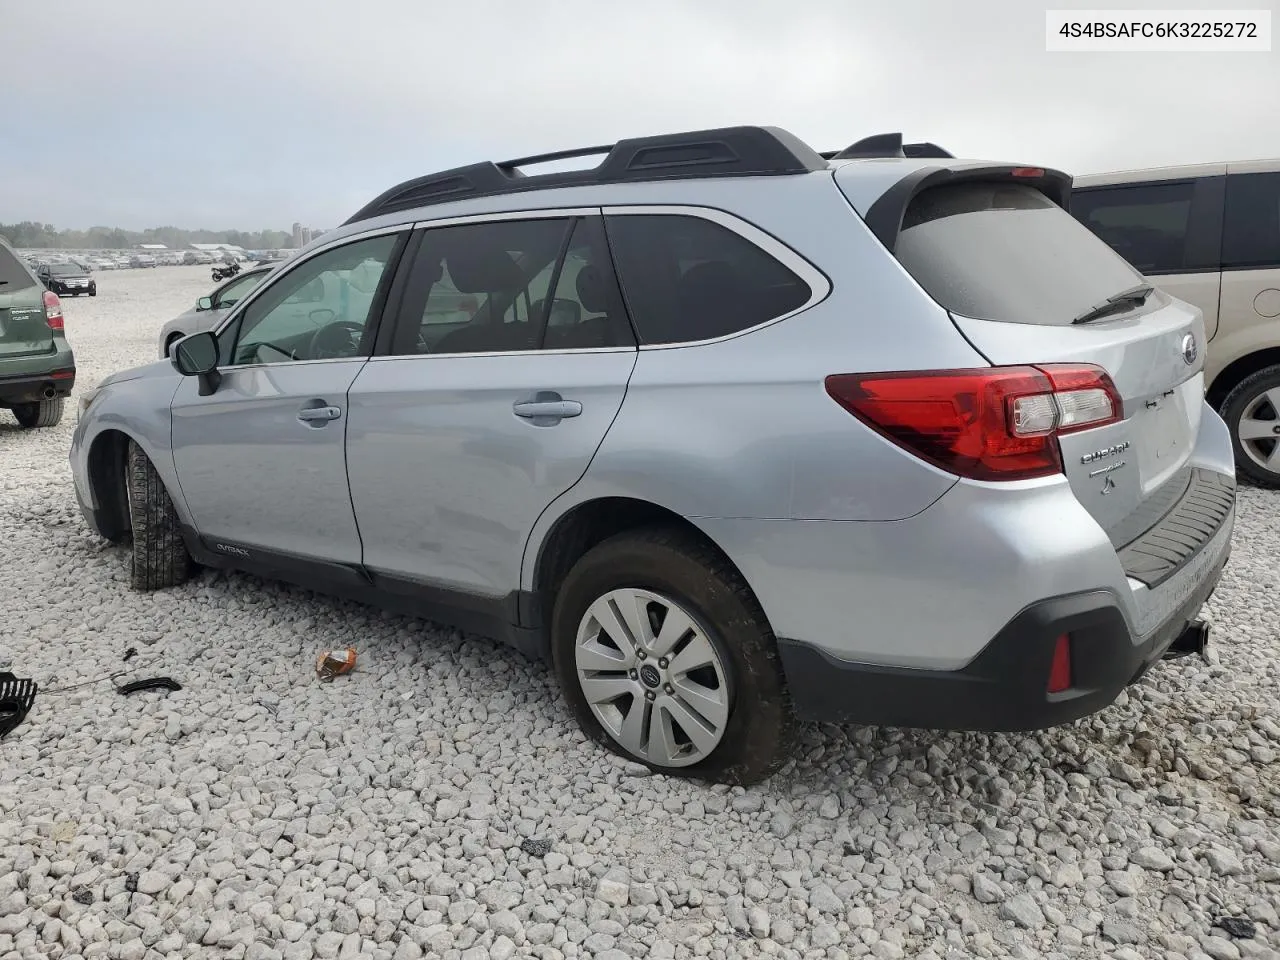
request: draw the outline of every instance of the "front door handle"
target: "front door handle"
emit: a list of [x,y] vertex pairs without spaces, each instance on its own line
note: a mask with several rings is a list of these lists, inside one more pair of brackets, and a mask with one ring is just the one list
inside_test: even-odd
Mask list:
[[317,407],[307,407],[299,411],[297,418],[303,422],[325,422],[339,419],[342,412],[340,408],[335,406],[321,406]]

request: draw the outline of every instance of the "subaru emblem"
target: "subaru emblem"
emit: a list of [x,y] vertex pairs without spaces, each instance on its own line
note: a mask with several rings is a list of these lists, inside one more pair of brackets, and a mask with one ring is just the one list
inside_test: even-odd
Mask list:
[[1193,334],[1186,334],[1182,340],[1181,349],[1182,357],[1187,365],[1192,365],[1196,361],[1198,354],[1198,350],[1196,340]]

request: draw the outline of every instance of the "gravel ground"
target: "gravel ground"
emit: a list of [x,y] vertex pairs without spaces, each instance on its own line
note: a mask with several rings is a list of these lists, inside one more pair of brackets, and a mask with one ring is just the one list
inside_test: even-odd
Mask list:
[[[657,957],[1030,957],[1280,957],[1280,652],[1277,559],[1280,555],[1280,494],[1242,489],[1234,556],[1211,607],[1219,642],[1211,662],[1170,662],[1095,719],[1039,735],[974,736],[810,727],[798,758],[768,784],[744,792],[649,776],[586,743],[575,729],[547,670],[477,638],[242,576],[206,573],[185,588],[146,596],[128,592],[124,555],[88,535],[74,506],[66,455],[74,412],[56,429],[23,433],[0,412],[0,637],[18,673],[44,685],[28,720],[0,746],[0,957],[461,958]],[[116,369],[152,359],[158,327],[211,288],[207,266],[101,274],[99,297],[67,302],[67,323],[84,387]],[[328,685],[313,677],[317,651],[350,644],[360,649],[359,670]],[[125,678],[169,673],[183,691],[119,696],[106,676],[120,670]]]

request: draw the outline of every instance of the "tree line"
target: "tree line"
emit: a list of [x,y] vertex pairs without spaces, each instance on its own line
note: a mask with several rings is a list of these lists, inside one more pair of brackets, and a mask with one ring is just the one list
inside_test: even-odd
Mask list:
[[234,230],[217,231],[204,229],[190,230],[167,226],[135,231],[99,226],[84,230],[58,229],[52,225],[26,221],[13,224],[0,224],[0,232],[14,247],[30,249],[127,249],[143,243],[162,244],[171,249],[182,249],[193,243],[227,243],[251,250],[288,248],[292,246],[292,234],[284,231],[268,230],[249,232]]

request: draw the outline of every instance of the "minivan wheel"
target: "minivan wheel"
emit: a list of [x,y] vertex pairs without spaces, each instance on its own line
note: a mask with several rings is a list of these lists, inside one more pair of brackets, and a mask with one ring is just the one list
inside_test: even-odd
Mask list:
[[147,591],[180,585],[190,578],[192,562],[181,534],[180,523],[162,479],[138,444],[130,440],[126,468],[126,488],[132,541],[130,566],[131,586],[136,590]]
[[694,776],[746,785],[770,776],[788,757],[795,724],[772,632],[755,597],[726,559],[708,545],[675,528],[622,533],[587,551],[571,569],[556,597],[552,618],[553,661],[571,711],[586,734],[615,752],[663,773]]
[[1229,393],[1222,406],[1223,416],[1231,432],[1237,471],[1258,485],[1271,488],[1280,488],[1280,365],[1265,368],[1247,377]]
[[64,407],[64,398],[56,398],[27,403],[15,404],[12,411],[20,426],[27,429],[50,427],[57,425],[62,418]]

